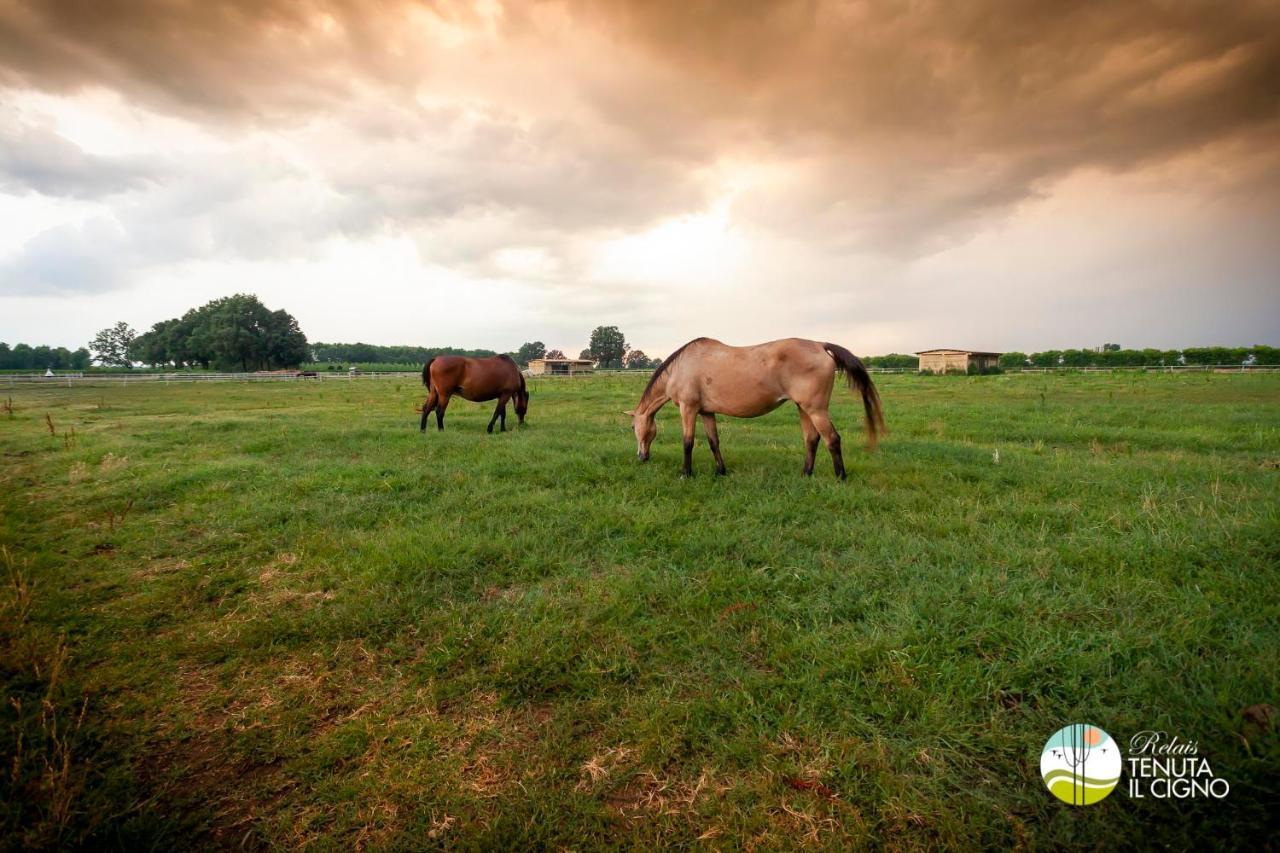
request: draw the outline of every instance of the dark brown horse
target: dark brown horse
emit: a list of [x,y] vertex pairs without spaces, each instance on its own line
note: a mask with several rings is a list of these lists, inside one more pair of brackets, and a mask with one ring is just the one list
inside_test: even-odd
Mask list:
[[696,421],[701,418],[718,474],[726,473],[718,438],[715,414],[748,418],[766,414],[790,399],[797,405],[806,447],[804,474],[811,476],[819,437],[825,441],[833,460],[836,476],[845,479],[840,437],[827,413],[836,372],[846,375],[851,390],[859,392],[864,405],[868,442],[873,445],[884,426],[879,396],[864,364],[848,350],[835,344],[792,338],[746,347],[733,347],[708,338],[698,338],[681,347],[657,367],[632,415],[639,459],[646,462],[656,430],[655,413],[670,400],[679,407],[684,439],[684,475],[692,476],[692,453]]
[[523,375],[513,359],[507,354],[483,358],[444,356],[429,359],[424,366],[422,376],[429,395],[422,408],[420,430],[425,432],[429,413],[435,411],[438,430],[443,430],[445,413],[451,398],[456,395],[473,402],[482,402],[498,399],[497,405],[486,429],[491,433],[496,422],[501,421],[501,431],[505,431],[506,404],[513,400],[519,423],[523,425],[528,404],[528,396]]

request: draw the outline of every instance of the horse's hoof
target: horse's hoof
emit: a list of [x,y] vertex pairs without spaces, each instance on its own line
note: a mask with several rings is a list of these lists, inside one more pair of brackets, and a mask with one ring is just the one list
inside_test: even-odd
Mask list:
[[728,474],[725,468],[721,467],[716,469],[715,472],[716,476],[724,476]]

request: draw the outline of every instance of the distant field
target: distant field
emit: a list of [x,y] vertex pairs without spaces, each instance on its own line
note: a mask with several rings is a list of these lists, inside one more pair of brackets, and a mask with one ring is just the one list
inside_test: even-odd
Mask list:
[[[0,410],[0,677],[1,834],[5,846],[62,844],[379,847],[820,846],[1275,846],[1280,737],[1251,706],[1280,701],[1280,375],[877,376],[891,433],[874,455],[860,451],[853,401],[842,391],[834,416],[845,437],[849,482],[835,483],[824,449],[812,480],[801,478],[802,444],[793,409],[720,426],[729,475],[718,479],[700,435],[693,480],[679,480],[679,424],[668,406],[650,464],[638,465],[627,419],[643,376],[534,381],[527,429],[485,435],[490,407],[455,401],[444,434],[416,430],[421,388],[412,378],[315,383],[13,389],[11,416]],[[1133,800],[1122,789],[1087,809],[1060,804],[1043,787],[1037,762],[1046,737],[1072,721],[1098,724],[1123,745],[1140,729],[1162,729],[1196,741],[1232,790],[1227,800]]]

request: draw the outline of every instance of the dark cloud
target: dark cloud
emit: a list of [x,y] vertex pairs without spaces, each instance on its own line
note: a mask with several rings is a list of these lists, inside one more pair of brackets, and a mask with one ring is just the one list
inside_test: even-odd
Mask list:
[[[358,2],[354,0],[0,0],[0,85],[63,94],[97,86],[121,92],[128,103],[191,120],[215,135],[278,134],[296,157],[262,168],[251,145],[179,166],[90,156],[48,128],[9,128],[0,139],[0,189],[84,198],[126,196],[116,209],[118,266],[215,257],[264,258],[309,252],[324,237],[396,230],[412,233],[427,259],[478,274],[499,274],[506,250],[539,250],[563,276],[580,272],[574,242],[641,230],[660,219],[707,208],[736,164],[761,169],[732,202],[736,223],[840,255],[870,251],[915,258],[955,244],[1081,169],[1125,173],[1218,151],[1229,157],[1178,173],[1201,189],[1273,209],[1280,173],[1270,152],[1280,146],[1280,5],[1273,2],[942,2],[579,2],[509,3],[496,13],[464,3]],[[48,235],[8,266],[30,281],[70,287],[79,258],[109,267],[109,251],[75,250],[57,270]],[[87,245],[82,235],[59,231],[69,247]]]

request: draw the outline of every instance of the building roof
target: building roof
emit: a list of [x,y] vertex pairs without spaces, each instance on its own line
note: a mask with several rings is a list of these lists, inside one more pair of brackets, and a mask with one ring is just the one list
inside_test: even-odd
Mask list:
[[571,364],[594,364],[594,360],[588,359],[554,358],[549,359],[545,358],[530,359],[529,364],[536,362],[540,363]]
[[939,348],[915,352],[916,355],[922,355],[952,353],[986,356],[999,356],[1003,354],[999,352],[981,351],[952,348]]

